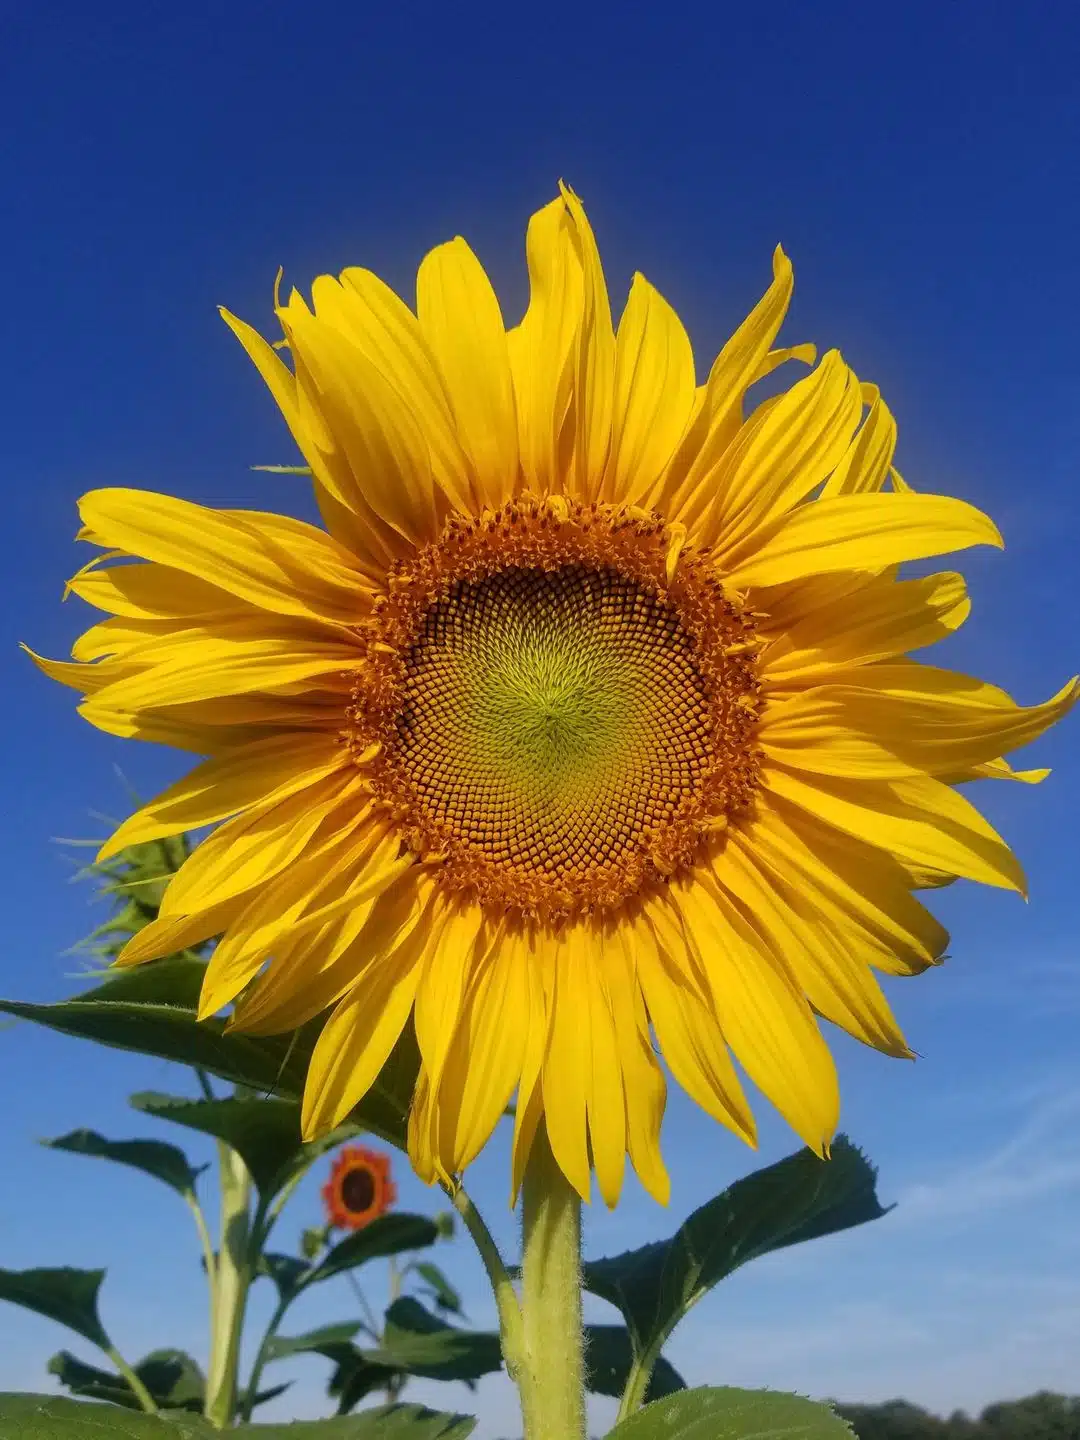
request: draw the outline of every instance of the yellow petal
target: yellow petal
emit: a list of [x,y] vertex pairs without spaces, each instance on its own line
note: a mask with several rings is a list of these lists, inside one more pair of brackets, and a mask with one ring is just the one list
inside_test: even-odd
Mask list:
[[171,619],[220,614],[231,608],[238,609],[245,604],[238,597],[206,580],[169,566],[145,563],[84,570],[67,583],[69,590],[97,608],[133,619]]
[[511,497],[518,482],[518,436],[515,401],[505,329],[498,300],[483,268],[464,239],[458,237],[428,253],[417,274],[417,310],[420,326],[438,365],[449,396],[461,441],[478,481],[480,503],[498,507]]
[[882,490],[888,476],[896,443],[896,427],[893,415],[877,394],[866,417],[848,449],[823,487],[822,498],[841,495],[874,492]]
[[413,1003],[420,970],[418,950],[407,946],[382,963],[365,969],[352,989],[338,1005],[320,1034],[310,1061],[303,1099],[301,1124],[304,1140],[315,1139],[339,1124],[364,1097],[375,1082],[408,1019]]
[[197,946],[209,939],[222,933],[246,904],[249,896],[245,893],[226,899],[191,915],[160,917],[151,921],[133,935],[113,962],[116,967],[124,968],[178,953],[187,948]]
[[879,570],[895,563],[925,558],[984,543],[1002,548],[1001,536],[989,518],[964,501],[945,496],[885,493],[842,496],[808,503],[795,509],[769,532],[757,535],[753,547],[738,555],[726,557],[721,578],[735,589],[780,584],[806,576],[841,570]]
[[716,498],[702,522],[707,540],[715,543],[717,555],[721,558],[784,514],[818,486],[842,458],[861,416],[862,400],[858,380],[836,351],[829,351],[815,371],[770,404],[761,424],[748,424],[718,468],[715,476]]
[[324,289],[313,296],[320,311],[328,296],[335,297],[332,318],[344,328],[413,410],[426,439],[436,482],[458,510],[468,509],[472,500],[467,461],[461,446],[444,383],[416,316],[393,290],[370,271],[355,267],[342,271],[340,290],[330,282],[323,281]]
[[436,503],[439,496],[423,431],[406,403],[371,359],[338,326],[313,316],[296,294],[279,314],[295,355],[314,388],[312,402],[322,416],[328,435],[345,456],[358,493],[382,523],[413,545],[434,539],[446,508]]
[[[530,983],[522,968],[496,946],[474,966],[456,1020],[453,1037],[435,1094],[438,1157],[446,1171],[459,1174],[475,1158],[496,1127],[519,1081],[529,1025]],[[447,1015],[444,1023],[451,1025],[455,1017]]]
[[889,578],[874,581],[860,589],[857,605],[848,593],[817,608],[771,638],[763,657],[763,681],[768,688],[822,683],[836,667],[862,665],[903,654],[938,641],[959,628],[970,612],[970,602],[962,575],[946,572],[921,579],[897,582]]
[[874,737],[908,765],[936,773],[949,773],[991,761],[1036,739],[1070,710],[1080,695],[1080,679],[1074,678],[1046,702],[1027,707],[1016,705],[1003,691],[967,676],[911,662],[906,665],[881,665],[858,671],[859,685],[831,684],[815,692],[818,712],[849,728]]
[[760,375],[787,310],[793,288],[792,264],[779,246],[773,254],[773,281],[766,293],[722,349],[711,370],[700,409],[664,473],[649,496],[649,503],[670,519],[687,519],[683,512],[689,508],[689,519],[699,512],[708,497],[702,480],[711,472],[741,424],[743,395],[750,384]]
[[[361,658],[359,650],[342,644],[301,642],[288,638],[258,640],[239,644],[198,642],[180,633],[163,663],[152,664],[146,651],[143,656],[148,662],[135,673],[122,674],[95,692],[96,703],[104,709],[123,710],[155,709],[263,691],[285,692],[305,681],[327,684],[355,670]],[[337,686],[345,696],[350,688],[346,677]],[[83,673],[90,675],[101,666],[93,666]]]
[[684,962],[680,964],[658,941],[652,927],[655,906],[649,906],[648,918],[635,925],[633,937],[638,976],[662,1054],[677,1082],[704,1111],[752,1146],[756,1146],[756,1125],[711,1003]]
[[336,736],[302,732],[258,740],[239,749],[206,761],[126,820],[99,851],[98,862],[111,857],[127,846],[169,836],[216,822],[272,796],[279,800],[314,784],[349,764],[349,757]]
[[712,1002],[723,1032],[743,1068],[807,1144],[819,1154],[825,1154],[839,1115],[839,1090],[834,1064],[804,997],[797,990],[778,960],[724,894],[699,871],[688,882],[671,888],[672,901],[682,913],[684,927],[710,985]]
[[[365,895],[357,898],[371,867],[370,851],[362,866],[344,852],[331,886],[322,890],[319,899],[345,894],[345,908],[313,929],[292,923],[290,932],[275,942],[272,962],[249,990],[239,998],[228,1027],[248,1034],[272,1034],[295,1029],[338,1002],[368,966],[381,963],[407,946],[424,945],[435,932],[430,881],[408,869],[384,886],[387,856],[374,884],[364,883]],[[234,967],[251,978],[251,961],[261,961],[261,949],[237,950]],[[221,989],[215,1009],[228,1002],[228,989]],[[290,909],[296,918],[304,911],[298,903]],[[215,969],[216,954],[211,958],[210,971]]]
[[609,935],[596,934],[591,945],[574,946],[579,951],[578,992],[583,1001],[577,1021],[584,1033],[588,1056],[585,1072],[586,1100],[590,1146],[600,1194],[610,1209],[617,1204],[622,1184],[627,1146],[626,1113],[638,1098],[625,1092],[622,1062],[608,990],[602,979],[603,973],[611,970],[612,962],[605,952],[613,942]]
[[212,581],[218,587],[273,613],[354,625],[368,610],[369,585],[345,550],[317,529],[286,517],[254,512],[224,512],[153,492],[115,488],[91,491],[79,501],[80,515],[112,543],[134,554]]
[[318,445],[312,428],[310,406],[306,405],[296,378],[260,333],[221,307],[222,317],[241,343],[273,396],[299,449],[310,467],[319,508],[330,533],[356,556],[357,564],[374,579],[385,573],[387,554],[378,534],[363,506],[356,503],[355,485],[342,458],[331,447]]
[[159,913],[163,916],[187,914],[269,880],[307,852],[311,841],[334,807],[350,792],[360,795],[361,777],[342,770],[282,800],[276,798],[256,804],[220,826],[196,847],[164,892]]
[[911,895],[911,881],[901,867],[886,852],[837,832],[799,809],[770,794],[769,803],[760,805],[747,829],[747,840],[759,865],[794,884],[814,909],[828,916],[832,927],[859,933],[859,945],[871,965],[888,973],[907,975],[919,973],[937,962],[948,944],[948,931]]
[[573,479],[571,493],[588,501],[599,495],[611,441],[612,404],[615,368],[615,339],[605,278],[592,229],[579,199],[567,186],[560,186],[572,223],[572,236],[581,267],[583,280],[583,306],[574,359],[574,381],[573,402],[574,426]]
[[[590,960],[572,951],[561,936],[546,937],[552,976],[550,999],[550,1029],[542,1076],[544,1112],[552,1151],[557,1164],[583,1200],[589,1201],[591,1179],[588,1149],[587,1098],[590,1090],[592,1057],[588,1032],[582,1017],[588,1014],[588,1001],[581,977],[581,966]],[[583,940],[590,934],[585,926],[579,930]]]
[[637,502],[655,482],[671,457],[690,419],[695,397],[694,360],[690,341],[675,311],[642,275],[635,273],[616,339],[611,449],[601,499],[628,504]]
[[572,431],[567,445],[562,443],[563,428],[571,406],[577,349],[577,334],[582,323],[583,281],[581,262],[573,244],[571,220],[562,196],[532,216],[528,227],[526,247],[530,282],[530,303],[521,324],[507,334],[519,428],[521,465],[527,485],[539,494],[562,493],[566,487]]
[[636,971],[636,960],[629,928],[620,924],[613,927],[605,951],[605,965],[600,978],[612,1013],[623,1081],[626,1115],[626,1145],[632,1164],[644,1188],[658,1203],[666,1205],[670,1198],[670,1180],[663,1161],[660,1144],[661,1128],[666,1102],[666,1082],[652,1046],[646,1012]]
[[1000,836],[962,796],[931,776],[917,776],[889,782],[845,782],[830,776],[815,776],[812,783],[778,766],[770,766],[762,779],[770,790],[834,827],[892,855],[902,865],[929,869],[1024,893],[1025,885],[1022,869]]
[[755,857],[752,837],[735,830],[710,869],[718,884],[738,901],[748,922],[761,934],[771,952],[782,960],[791,978],[817,1012],[865,1044],[899,1058],[913,1058],[887,1002],[859,949],[860,932],[856,926],[835,926],[835,913],[813,908],[799,886],[760,866]]

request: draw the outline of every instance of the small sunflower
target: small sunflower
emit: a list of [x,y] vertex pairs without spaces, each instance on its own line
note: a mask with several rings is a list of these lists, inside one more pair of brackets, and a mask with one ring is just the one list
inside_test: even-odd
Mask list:
[[[485,271],[462,238],[435,248],[419,267],[415,313],[371,272],[353,267],[275,308],[285,336],[274,347],[240,319],[224,316],[266,382],[308,464],[325,530],[277,514],[211,509],[156,493],[106,488],[83,497],[81,537],[107,551],[72,579],[69,589],[111,615],[77,640],[73,662],[39,662],[85,696],[80,712],[97,727],[210,757],[121,826],[102,852],[224,821],[171,881],[158,920],[130,941],[118,963],[133,964],[220,936],[202,989],[203,1016],[233,1005],[229,1025],[252,1034],[288,1030],[330,1008],[309,1068],[302,1119],[309,1137],[338,1124],[367,1092],[411,1016],[423,1061],[410,1117],[410,1158],[425,1179],[461,1172],[481,1150],[515,1091],[514,1191],[541,1117],[560,1168],[586,1198],[594,1170],[603,1199],[616,1203],[628,1154],[644,1185],[662,1201],[670,1188],[658,1145],[666,1084],[659,1060],[710,1115],[753,1144],[754,1118],[733,1060],[819,1154],[838,1123],[838,1082],[819,1018],[895,1057],[911,1054],[873,974],[915,975],[939,959],[947,936],[914,893],[962,877],[1022,892],[1020,865],[956,784],[981,777],[1035,781],[1001,757],[1045,731],[1076,699],[1076,682],[1028,709],[994,686],[906,657],[959,628],[970,607],[959,573],[900,579],[899,564],[1002,539],[987,517],[962,500],[912,492],[893,467],[895,422],[875,386],[860,382],[838,352],[774,345],[793,288],[792,265],[778,248],[771,285],[698,384],[689,338],[671,306],[638,274],[616,328],[592,231],[577,196],[566,189],[528,225],[530,301],[522,322],[508,331]],[[757,405],[747,391],[786,361],[811,370]]]
[[389,1156],[363,1146],[345,1146],[333,1162],[329,1179],[321,1190],[328,1225],[333,1227],[352,1230],[362,1229],[391,1209],[397,1198],[397,1189],[391,1178],[391,1164]]

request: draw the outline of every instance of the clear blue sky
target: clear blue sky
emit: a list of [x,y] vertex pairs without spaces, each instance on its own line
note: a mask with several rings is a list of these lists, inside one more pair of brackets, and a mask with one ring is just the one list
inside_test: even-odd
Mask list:
[[[682,311],[705,369],[720,341],[768,282],[770,249],[782,240],[797,268],[790,338],[840,346],[859,374],[881,383],[900,422],[899,467],[917,488],[959,494],[990,511],[1009,548],[969,560],[975,613],[947,660],[1006,685],[1024,702],[1044,698],[1077,668],[1080,369],[1076,351],[1080,21],[1065,3],[673,5],[418,6],[129,3],[8,7],[0,64],[6,353],[3,389],[6,553],[2,609],[5,942],[0,953],[0,993],[48,1000],[71,990],[73,962],[61,953],[98,919],[49,836],[94,833],[89,810],[124,810],[115,764],[146,794],[178,772],[174,757],[97,735],[74,716],[72,696],[31,670],[15,642],[62,655],[85,619],[60,591],[77,563],[75,498],[95,485],[144,485],[215,504],[305,510],[300,480],[251,474],[248,465],[294,458],[266,392],[214,311],[219,302],[266,329],[277,264],[296,285],[351,263],[374,268],[407,294],[427,247],[462,232],[482,257],[513,316],[524,303],[523,225],[564,176],[587,201],[616,295],[639,267]],[[902,1065],[838,1041],[847,1128],[881,1166],[881,1193],[900,1207],[877,1226],[751,1266],[695,1312],[670,1351],[690,1380],[764,1384],[873,1400],[899,1393],[934,1407],[971,1406],[1045,1386],[1080,1392],[1080,1068],[1075,1041],[1080,1005],[1074,918],[1080,731],[1074,718],[1031,753],[1056,771],[1041,789],[984,787],[981,801],[1030,869],[1032,902],[958,886],[938,903],[955,936],[947,968],[889,991],[920,1061]],[[198,1348],[203,1313],[193,1241],[181,1206],[141,1177],[36,1148],[34,1139],[86,1124],[113,1135],[154,1130],[124,1110],[129,1089],[183,1087],[166,1066],[19,1027],[0,1032],[3,1164],[20,1179],[0,1200],[0,1264],[108,1264],[104,1313],[129,1354],[170,1342]],[[594,1255],[651,1237],[754,1163],[735,1141],[676,1098],[665,1131],[675,1196],[666,1215],[634,1190],[616,1214],[590,1214],[587,1240]],[[69,1338],[51,1323],[0,1307],[0,1389],[44,1385],[43,1361]],[[478,1193],[509,1243],[503,1142],[477,1168]],[[512,1433],[505,1386],[480,1389],[485,1436]],[[314,1360],[298,1366],[293,1413],[316,1413],[322,1373]],[[486,1320],[479,1270],[462,1245],[446,1261]],[[766,1121],[761,1160],[796,1147],[778,1122]],[[286,1232],[314,1218],[314,1187],[300,1193]],[[407,1179],[402,1201],[433,1209],[437,1198]],[[346,1289],[299,1319],[342,1313]]]

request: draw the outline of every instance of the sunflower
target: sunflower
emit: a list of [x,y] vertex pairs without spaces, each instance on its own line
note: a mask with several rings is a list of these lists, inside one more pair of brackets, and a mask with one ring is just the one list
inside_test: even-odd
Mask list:
[[[223,821],[170,882],[157,921],[131,940],[117,963],[134,964],[219,936],[202,990],[203,1017],[231,1006],[229,1026],[251,1034],[285,1031],[330,1010],[310,1063],[302,1111],[306,1136],[328,1131],[364,1097],[411,1018],[422,1061],[408,1128],[411,1162],[426,1180],[459,1174],[480,1151],[516,1091],[513,1192],[542,1118],[558,1165],[578,1193],[616,1203],[627,1158],[654,1197],[669,1195],[659,1142],[667,1070],[711,1116],[753,1144],[755,1123],[736,1065],[819,1154],[838,1124],[838,1082],[820,1018],[893,1057],[911,1054],[873,972],[912,976],[937,962],[948,938],[914,893],[961,877],[1022,892],[1022,870],[1002,839],[955,786],[978,777],[1036,781],[1001,757],[1045,731],[1076,699],[1076,681],[1043,704],[1022,708],[995,686],[905,657],[959,628],[970,607],[959,573],[900,579],[898,565],[1001,539],[991,520],[962,500],[912,492],[893,467],[895,422],[875,386],[860,382],[838,352],[774,346],[793,289],[792,265],[778,248],[770,285],[698,385],[689,337],[668,302],[637,274],[616,329],[592,231],[578,198],[566,188],[528,224],[530,300],[522,322],[508,331],[486,272],[461,237],[435,248],[419,266],[415,313],[371,272],[353,267],[275,305],[284,338],[272,345],[236,316],[222,312],[272,393],[308,466],[325,529],[272,513],[212,509],[156,493],[104,488],[83,497],[81,538],[106,550],[70,581],[70,590],[111,615],[77,640],[71,662],[40,661],[47,673],[83,692],[82,714],[99,728],[209,757],[121,826],[101,852]],[[786,388],[754,404],[747,391],[786,361],[811,367]]]
[[389,1156],[363,1146],[345,1146],[332,1165],[330,1176],[321,1191],[328,1225],[332,1227],[353,1230],[361,1229],[390,1210],[397,1198],[397,1189],[391,1178],[391,1166]]

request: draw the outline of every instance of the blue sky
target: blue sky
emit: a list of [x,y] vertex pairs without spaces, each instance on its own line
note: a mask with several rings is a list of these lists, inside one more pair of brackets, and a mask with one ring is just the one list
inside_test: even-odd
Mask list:
[[[0,71],[7,341],[3,445],[8,556],[0,617],[6,926],[0,993],[47,1000],[70,992],[75,963],[62,953],[99,918],[50,837],[100,831],[88,812],[125,809],[115,765],[145,794],[179,772],[174,757],[96,734],[74,716],[71,696],[32,671],[15,643],[62,655],[84,621],[61,584],[83,558],[72,543],[77,495],[101,484],[147,486],[211,503],[307,512],[300,480],[252,474],[249,465],[294,458],[269,398],[214,310],[220,302],[267,330],[276,266],[301,287],[317,272],[363,263],[409,294],[416,265],[429,246],[462,232],[487,264],[510,316],[524,305],[524,223],[564,176],[586,199],[616,296],[640,267],[685,316],[704,371],[724,336],[768,282],[771,247],[781,240],[795,262],[798,289],[786,335],[840,347],[861,376],[880,382],[900,422],[899,468],[917,488],[959,494],[991,512],[1009,548],[966,558],[975,612],[941,657],[1037,701],[1077,669],[1076,469],[1080,443],[1075,287],[1078,20],[1065,4],[666,6],[643,12],[595,4],[364,7],[314,0],[304,6],[116,4],[89,8],[59,1],[8,15]],[[932,1407],[973,1406],[1043,1387],[1080,1390],[1080,1068],[1075,1043],[1080,997],[1072,914],[1079,773],[1075,719],[1031,752],[1056,771],[1043,787],[985,787],[979,799],[1029,867],[1032,901],[958,886],[935,902],[955,934],[947,967],[889,992],[920,1061],[891,1062],[838,1037],[846,1129],[881,1165],[880,1192],[898,1208],[878,1225],[749,1266],[694,1312],[670,1350],[689,1380],[767,1385],[866,1400],[901,1394]],[[194,1240],[179,1202],[136,1175],[37,1148],[34,1138],[88,1124],[110,1135],[166,1132],[125,1112],[128,1090],[183,1087],[186,1076],[163,1065],[17,1026],[0,1032],[0,1137],[15,1184],[0,1197],[0,1265],[108,1265],[103,1309],[122,1350],[202,1343],[203,1308]],[[588,1250],[597,1255],[654,1237],[756,1161],[677,1096],[664,1131],[675,1196],[666,1215],[634,1189],[616,1213],[589,1213]],[[0,1307],[0,1388],[45,1387],[44,1361],[69,1338],[49,1322]],[[504,1136],[477,1164],[474,1189],[509,1246]],[[494,1318],[464,1240],[446,1258],[479,1323]],[[508,1388],[493,1381],[479,1391],[483,1438],[514,1432]],[[317,1414],[322,1372],[308,1361],[278,1414]],[[778,1120],[765,1119],[761,1162],[796,1148]],[[315,1217],[314,1180],[285,1219],[286,1238]],[[321,1298],[297,1323],[344,1314],[345,1290]],[[428,1211],[438,1198],[406,1176],[402,1203]],[[467,1407],[461,1390],[429,1392],[435,1402]]]

